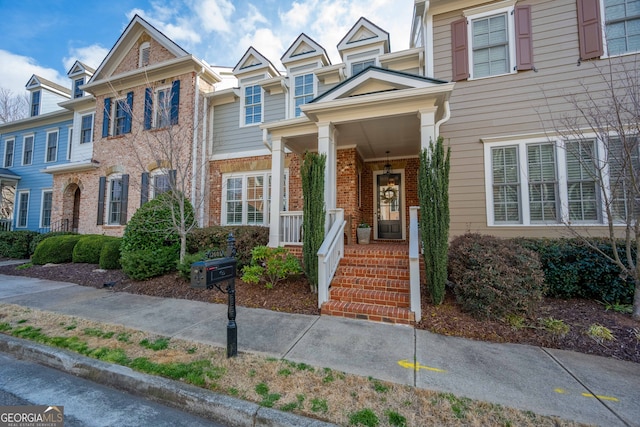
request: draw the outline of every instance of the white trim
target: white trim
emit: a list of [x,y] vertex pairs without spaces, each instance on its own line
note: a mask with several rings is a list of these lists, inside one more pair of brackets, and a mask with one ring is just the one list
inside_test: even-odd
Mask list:
[[[79,145],[93,143],[93,133],[95,129],[95,112],[89,112],[87,113],[79,113],[79,134],[78,143]],[[83,128],[82,126],[83,118],[90,115],[91,117],[92,115],[91,131],[90,136],[90,140],[85,142],[82,141],[82,134]]]
[[[243,84],[240,88],[240,121],[239,126],[242,128],[247,127],[258,126],[264,122],[264,115],[265,111],[264,104],[265,91],[262,87],[258,82],[253,82],[251,83]],[[246,123],[246,97],[245,92],[248,87],[258,87],[260,91],[260,101],[261,111],[260,122]],[[250,104],[253,105],[258,105],[256,104]]]
[[105,184],[105,217],[103,221],[103,226],[121,226],[120,221],[113,223],[111,221],[111,183],[116,180],[120,180],[121,186],[120,213],[120,219],[123,213],[122,208],[122,190],[123,192],[122,179],[123,173],[113,173],[106,177]]
[[[150,43],[147,41],[144,42],[139,45],[139,55],[138,68],[141,68],[146,66],[149,65],[150,61]],[[146,49],[147,53],[147,59],[145,63],[143,60],[143,54]]]
[[[35,132],[31,132],[23,135],[22,148],[21,165],[24,166],[28,166],[33,165],[34,161],[35,147]],[[29,163],[25,163],[24,161],[26,144],[25,141],[28,137],[32,139],[31,146],[31,162]],[[15,142],[14,144],[14,153],[15,151]]]
[[[389,173],[396,174],[400,174],[401,178],[400,191],[401,195],[400,202],[400,214],[402,235],[402,239],[384,239],[387,240],[394,240],[403,241],[407,239],[406,232],[406,194],[405,169],[392,169]],[[373,171],[373,236],[374,240],[378,240],[378,205],[377,182],[378,176],[386,174],[383,170]]]
[[[22,228],[20,229],[28,228],[29,218],[29,208],[31,201],[30,190],[21,190],[16,192],[16,200],[14,204],[16,214],[15,217],[15,228]],[[25,225],[20,225],[20,215],[22,211],[21,208],[21,195],[27,194],[27,203],[25,217]]]
[[[16,138],[14,137],[10,137],[12,138],[7,138],[4,142],[4,151],[2,159],[2,167],[5,168],[12,168],[15,162],[15,155],[16,149],[15,145]],[[7,147],[9,142],[12,142],[12,154],[11,163],[7,165]]]
[[209,157],[212,162],[213,161],[228,160],[248,157],[261,156],[271,155],[271,151],[266,148],[262,149],[247,151],[242,151],[227,153],[215,154]]
[[[290,87],[288,99],[289,106],[288,110],[288,114],[285,118],[297,118],[304,117],[305,115],[301,108],[300,115],[296,115],[296,109],[295,102],[296,98],[295,93],[295,81],[296,77],[303,77],[307,75],[312,75],[313,87],[312,98],[316,97],[318,93],[318,79],[314,72],[310,69],[311,70],[304,70],[296,74],[290,75]],[[307,104],[307,101],[300,106]]]
[[52,198],[52,203],[51,208],[50,217],[49,219],[50,223],[47,227],[43,224],[44,210],[44,198],[46,193],[51,193],[51,197],[53,198],[53,192],[54,191],[50,188],[44,188],[41,192],[40,214],[39,219],[39,228],[50,228],[51,226],[51,215],[53,212],[53,200]]
[[73,124],[67,126],[67,140],[68,144],[67,149],[67,155],[66,160],[71,160],[72,150],[72,146],[73,140],[72,142],[73,134]]
[[[157,197],[156,191],[155,178],[162,176],[166,176],[168,181],[170,180],[170,173],[169,169],[163,168],[157,168],[149,173],[148,192],[148,200],[151,200]],[[170,181],[169,181],[170,186]]]
[[[57,162],[58,154],[60,143],[60,135],[59,128],[48,130],[46,132],[45,142],[44,163],[53,163]],[[52,160],[48,160],[49,144],[49,135],[56,133],[56,139],[55,158]]]

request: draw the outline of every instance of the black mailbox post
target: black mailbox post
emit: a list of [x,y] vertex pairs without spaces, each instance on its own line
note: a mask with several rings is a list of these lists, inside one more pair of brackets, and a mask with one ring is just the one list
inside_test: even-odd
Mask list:
[[[226,256],[221,256],[217,258],[196,262],[191,265],[191,288],[211,289],[215,288],[228,295],[228,312],[227,339],[227,357],[232,357],[237,356],[237,326],[235,320],[236,316],[235,297],[236,257],[235,237],[230,232],[227,242],[227,251]],[[227,281],[226,290],[221,289],[220,283]]]

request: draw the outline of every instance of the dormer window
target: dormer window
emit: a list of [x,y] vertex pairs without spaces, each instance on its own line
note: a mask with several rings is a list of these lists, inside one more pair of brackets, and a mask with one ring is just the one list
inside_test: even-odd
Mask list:
[[82,89],[80,89],[80,86],[84,84],[84,77],[77,79],[74,80],[74,87],[73,94],[74,98],[79,98],[83,96],[84,94]]
[[299,107],[311,101],[314,97],[314,77],[313,73],[295,76],[294,81],[294,97],[295,113],[295,117],[299,117],[302,113]]
[[245,96],[244,97],[245,125],[256,124],[260,123],[262,120],[262,89],[260,85],[246,86],[244,92]]
[[150,44],[149,42],[145,42],[140,45],[139,67],[143,67],[149,65],[150,53]]
[[39,90],[37,91],[32,92],[31,97],[31,116],[33,117],[38,115],[40,110],[41,96],[41,91]]
[[359,73],[369,67],[377,65],[375,63],[375,59],[369,59],[367,60],[357,62],[353,62],[351,65],[351,75],[353,76]]

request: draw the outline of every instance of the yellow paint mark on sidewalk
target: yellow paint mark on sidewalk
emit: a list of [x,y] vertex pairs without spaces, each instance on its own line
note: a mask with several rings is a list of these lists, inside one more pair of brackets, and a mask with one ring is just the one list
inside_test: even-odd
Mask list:
[[567,392],[563,389],[561,388],[558,388],[554,389],[555,392],[560,394],[564,394]]
[[448,371],[423,365],[419,363],[415,363],[411,362],[405,359],[403,360],[398,361],[398,363],[401,367],[409,369],[414,369],[418,372],[421,368],[422,369],[434,372],[445,373]]
[[581,395],[584,397],[595,398],[599,398],[597,399],[603,400],[617,402],[620,400],[614,397],[599,395],[595,395],[588,393],[582,393]]

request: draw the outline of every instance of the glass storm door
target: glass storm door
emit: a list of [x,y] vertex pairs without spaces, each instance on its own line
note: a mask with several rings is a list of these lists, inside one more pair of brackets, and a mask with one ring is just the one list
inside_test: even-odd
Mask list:
[[402,226],[401,197],[400,193],[401,187],[401,174],[383,174],[377,176],[377,183],[378,211],[377,213],[378,239],[402,239]]

